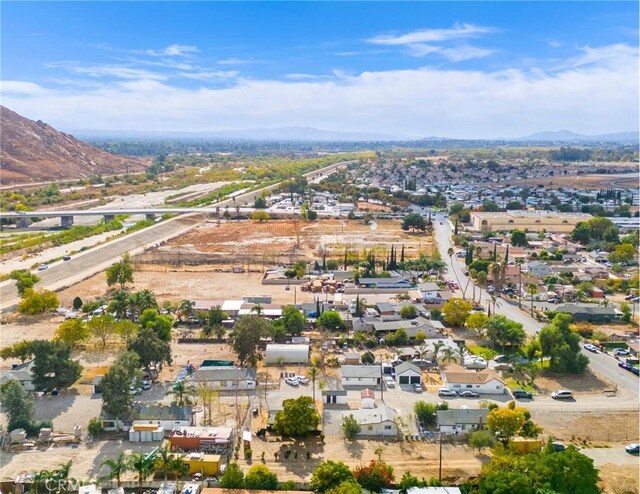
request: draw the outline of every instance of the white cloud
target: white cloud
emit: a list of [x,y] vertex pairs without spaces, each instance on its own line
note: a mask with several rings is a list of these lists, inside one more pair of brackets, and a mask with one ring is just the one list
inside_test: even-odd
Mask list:
[[465,45],[454,47],[447,47],[449,48],[425,44],[413,44],[408,46],[410,52],[413,56],[420,57],[432,54],[437,54],[442,56],[451,61],[457,62],[477,58],[482,58],[490,55],[495,52],[492,50]]
[[119,65],[101,65],[97,64],[93,65],[83,64],[76,62],[56,62],[45,65],[51,68],[60,68],[76,74],[83,75],[95,78],[101,78],[105,77],[109,78],[126,79],[143,79],[166,80],[166,76],[152,72],[140,69]]
[[367,39],[367,42],[374,44],[387,45],[410,45],[420,43],[440,42],[452,40],[468,38],[490,33],[495,32],[495,28],[477,26],[470,24],[463,24],[456,23],[451,29],[426,29],[415,31],[401,35],[382,35]]
[[2,87],[2,104],[30,118],[42,119],[64,130],[77,129],[181,130],[186,131],[292,126],[307,126],[338,130],[477,138],[520,136],[543,130],[566,128],[576,132],[591,134],[638,129],[638,50],[628,44],[583,49],[580,56],[566,62],[563,67],[491,71],[442,69],[427,67],[409,70],[372,71],[352,75],[336,72],[328,79],[255,80],[243,78],[233,79],[233,86],[188,88],[173,86],[166,80],[155,78],[121,79],[98,88],[76,88],[72,91],[47,88],[25,81],[6,81]]
[[233,71],[199,70],[201,71],[181,72],[177,75],[188,79],[201,80],[205,81],[208,80],[233,79],[239,76],[239,71]]
[[177,44],[172,44],[160,50],[156,50],[148,49],[143,52],[147,54],[153,56],[170,56],[168,57],[177,56],[187,56],[191,55],[200,51],[197,47],[193,46]]
[[551,40],[553,41],[548,41],[548,45],[553,48],[559,48],[563,46],[562,43],[558,42],[559,41],[555,41]]

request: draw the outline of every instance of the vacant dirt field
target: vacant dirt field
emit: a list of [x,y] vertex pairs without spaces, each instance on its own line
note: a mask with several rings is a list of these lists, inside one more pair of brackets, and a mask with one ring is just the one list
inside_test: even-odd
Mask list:
[[544,434],[550,434],[559,440],[573,443],[579,447],[593,447],[593,444],[612,443],[623,443],[636,442],[640,434],[637,412],[622,412],[613,410],[609,412],[596,411],[592,412],[578,412],[538,411],[532,412],[533,420],[544,429]]
[[403,231],[400,227],[400,220],[382,220],[366,225],[361,221],[328,219],[315,222],[308,222],[289,220],[278,220],[262,222],[248,222],[206,223],[179,238],[174,239],[160,248],[158,252],[178,250],[185,253],[205,253],[222,255],[232,257],[258,254],[264,257],[265,261],[284,255],[303,255],[311,259],[320,257],[322,250],[326,251],[328,256],[342,260],[346,249],[363,257],[363,249],[374,250],[382,260],[394,244],[396,247],[405,246],[405,257],[410,258],[418,257],[420,253],[430,254],[432,250],[431,237],[424,234],[416,234]]
[[604,494],[636,494],[640,491],[639,484],[639,480],[640,472],[638,466],[626,465],[607,464],[599,467],[599,476],[601,480],[599,484]]
[[547,188],[554,189],[565,187],[592,189],[604,187],[638,188],[639,175],[621,174],[619,175],[615,174],[594,174],[590,175],[572,175],[537,178],[533,178],[524,180],[515,180],[511,182],[514,185],[524,185],[528,186],[543,185]]

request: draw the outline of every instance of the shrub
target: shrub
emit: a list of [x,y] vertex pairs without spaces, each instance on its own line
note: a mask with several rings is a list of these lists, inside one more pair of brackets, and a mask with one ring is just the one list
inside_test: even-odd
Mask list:
[[104,431],[103,423],[99,418],[95,417],[90,420],[87,428],[88,432],[91,436],[96,437],[100,436]]

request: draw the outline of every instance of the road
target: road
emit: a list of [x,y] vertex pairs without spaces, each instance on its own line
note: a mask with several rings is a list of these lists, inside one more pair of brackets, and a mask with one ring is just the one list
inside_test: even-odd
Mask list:
[[[105,269],[119,259],[121,255],[127,252],[135,254],[156,243],[179,235],[201,223],[198,218],[186,217],[179,217],[164,221],[151,227],[110,242],[104,245],[73,256],[70,261],[61,261],[51,265],[48,269],[36,272],[41,279],[35,288],[39,289],[58,290],[87,278]],[[18,303],[19,299],[13,279],[0,283],[0,312],[11,310]]]
[[[449,278],[458,282],[462,289],[468,284],[466,295],[473,293],[473,282],[464,274],[462,266],[455,256],[448,257],[448,249],[453,246],[451,242],[452,226],[449,220],[437,214],[434,220],[434,235],[441,256],[447,265]],[[610,356],[602,354],[595,354],[582,350],[590,361],[590,367],[595,373],[600,375],[609,381],[630,391],[638,397],[639,391],[639,381],[637,376],[618,367],[615,359]],[[513,305],[503,299],[497,298],[495,306],[495,312],[521,324],[528,335],[533,336],[543,325],[534,319],[523,310],[518,309],[517,303]],[[486,307],[490,304],[493,310],[492,298],[483,289],[481,304]],[[523,302],[523,307],[527,307],[527,303]],[[479,288],[475,288],[477,293]]]

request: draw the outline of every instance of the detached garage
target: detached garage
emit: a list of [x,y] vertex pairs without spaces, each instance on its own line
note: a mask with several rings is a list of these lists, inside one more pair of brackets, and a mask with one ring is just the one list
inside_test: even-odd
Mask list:
[[409,384],[407,385],[416,384],[421,384],[421,378],[422,376],[420,368],[414,364],[410,362],[405,362],[395,367],[395,371],[399,384]]
[[265,362],[267,365],[274,364],[309,364],[309,354],[310,350],[308,344],[268,344],[266,347]]

